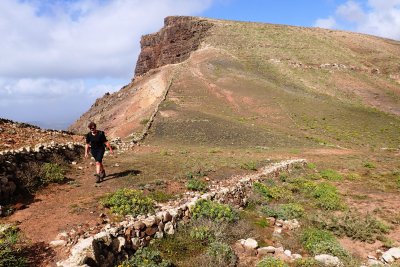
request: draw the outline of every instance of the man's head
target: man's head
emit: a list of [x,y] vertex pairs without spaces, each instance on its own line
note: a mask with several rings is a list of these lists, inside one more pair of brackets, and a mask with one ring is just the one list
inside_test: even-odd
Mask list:
[[95,131],[96,129],[96,124],[94,122],[90,122],[88,125],[88,127],[91,131]]

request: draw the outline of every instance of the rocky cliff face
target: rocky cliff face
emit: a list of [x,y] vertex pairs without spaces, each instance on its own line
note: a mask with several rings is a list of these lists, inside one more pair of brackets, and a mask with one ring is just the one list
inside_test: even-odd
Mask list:
[[202,40],[206,35],[208,30],[212,27],[212,23],[204,19],[192,17],[167,17],[164,21],[164,27],[159,32],[143,36],[141,40],[141,52],[138,59],[135,71],[135,76],[139,76],[144,74],[153,69],[169,64],[179,63],[185,60],[189,57],[191,52],[197,50]]

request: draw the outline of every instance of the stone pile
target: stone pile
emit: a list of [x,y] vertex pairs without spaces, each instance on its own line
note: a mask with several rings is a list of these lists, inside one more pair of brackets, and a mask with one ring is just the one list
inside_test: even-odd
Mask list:
[[73,160],[83,153],[83,144],[75,142],[70,142],[62,144],[58,144],[54,142],[50,143],[41,143],[37,144],[33,147],[29,146],[18,149],[6,150],[0,151],[0,203],[6,202],[16,193],[25,186],[20,178],[25,165],[26,165],[32,162],[38,162],[40,163],[49,162],[56,154],[67,160]]
[[146,245],[154,238],[161,238],[167,235],[174,235],[179,221],[186,222],[190,220],[192,209],[198,199],[207,199],[219,201],[225,203],[235,203],[240,206],[246,205],[246,189],[251,188],[252,184],[257,181],[268,175],[275,175],[281,171],[287,171],[298,165],[303,165],[307,162],[302,159],[300,160],[291,160],[280,162],[264,168],[259,173],[243,177],[235,177],[236,183],[226,187],[220,187],[216,186],[210,189],[210,192],[204,194],[196,193],[186,194],[181,200],[171,202],[163,206],[159,206],[155,214],[142,215],[135,217],[126,216],[125,220],[115,225],[107,224],[100,233],[80,240],[71,249],[71,255],[67,260],[58,262],[58,266],[68,267],[85,266],[90,265],[94,263],[100,266],[113,266],[119,260],[125,259],[133,254],[138,248]]

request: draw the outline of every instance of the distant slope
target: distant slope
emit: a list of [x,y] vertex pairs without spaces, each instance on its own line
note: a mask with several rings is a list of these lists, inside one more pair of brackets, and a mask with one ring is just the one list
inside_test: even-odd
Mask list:
[[[356,33],[279,25],[212,20],[189,17],[167,17],[165,28],[150,38],[153,42],[142,42],[145,52],[141,55],[136,68],[141,76],[120,91],[97,101],[70,129],[77,131],[85,130],[87,120],[95,120],[112,135],[127,138],[140,134],[149,124],[148,120],[155,115],[150,130],[149,142],[172,142],[192,144],[253,146],[274,147],[319,145],[383,147],[398,147],[400,127],[400,42]],[[178,47],[184,47],[184,58],[179,58],[182,54]],[[146,68],[156,62],[157,69]],[[189,40],[193,45],[182,45]]]

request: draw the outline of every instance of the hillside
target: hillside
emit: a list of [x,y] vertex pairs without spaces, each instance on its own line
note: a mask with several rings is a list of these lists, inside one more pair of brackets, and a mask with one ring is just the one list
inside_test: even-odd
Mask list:
[[155,114],[155,119],[150,130],[152,139],[174,142],[226,145],[275,146],[305,146],[322,144],[346,147],[352,146],[399,147],[398,133],[400,128],[400,42],[356,33],[280,25],[226,21],[189,17],[168,17],[160,32],[142,37],[142,50],[136,69],[135,79],[119,91],[97,100],[90,110],[68,129],[84,133],[87,120],[94,120],[111,135],[129,139],[142,133]]

